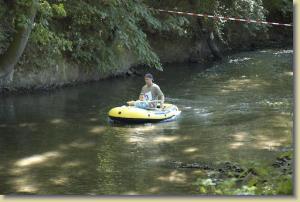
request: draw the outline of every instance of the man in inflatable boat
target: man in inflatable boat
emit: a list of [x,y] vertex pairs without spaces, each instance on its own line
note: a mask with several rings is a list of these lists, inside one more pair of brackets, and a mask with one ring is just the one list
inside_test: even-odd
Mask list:
[[148,73],[144,75],[145,83],[147,83],[143,86],[138,101],[131,101],[127,102],[128,105],[133,106],[144,109],[149,109],[153,108],[153,109],[157,107],[158,102],[160,103],[159,107],[162,109],[164,109],[163,105],[164,103],[164,95],[160,88],[157,84],[153,83],[153,78],[152,74]]

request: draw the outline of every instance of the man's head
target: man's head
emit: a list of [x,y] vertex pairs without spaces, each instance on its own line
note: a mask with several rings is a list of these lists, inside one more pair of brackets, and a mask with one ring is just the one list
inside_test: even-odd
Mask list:
[[153,78],[152,74],[148,73],[147,74],[146,73],[144,77],[146,85],[151,86],[153,82]]

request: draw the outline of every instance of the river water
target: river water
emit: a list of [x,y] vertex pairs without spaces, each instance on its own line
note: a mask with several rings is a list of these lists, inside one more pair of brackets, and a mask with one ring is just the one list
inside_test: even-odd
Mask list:
[[153,72],[157,82],[165,94],[167,102],[176,104],[182,112],[180,118],[175,122],[139,125],[112,125],[107,122],[107,113],[110,108],[122,105],[128,100],[136,99],[143,84],[143,77],[136,77],[109,79],[104,81],[42,93],[1,97],[0,102],[0,194],[88,194],[92,195],[145,194],[197,194],[198,187],[193,184],[202,174],[196,169],[179,169],[173,166],[173,162],[217,164],[226,161],[241,163],[257,162],[262,165],[270,164],[278,153],[292,145],[293,109],[293,50],[263,50],[236,54],[228,57],[221,63],[214,64],[210,67],[197,64],[167,64],[163,72]]

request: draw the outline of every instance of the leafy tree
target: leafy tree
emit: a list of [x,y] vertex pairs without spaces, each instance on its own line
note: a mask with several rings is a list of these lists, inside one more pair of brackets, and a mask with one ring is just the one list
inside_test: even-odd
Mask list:
[[158,8],[237,17],[264,20],[273,16],[289,21],[292,17],[292,0],[276,0],[272,1],[262,0],[190,0],[186,1],[174,0],[155,1],[145,0],[78,0],[74,1],[60,0],[0,0],[0,82],[4,83],[12,79],[13,73],[17,63],[19,68],[43,68],[55,63],[57,58],[62,58],[68,62],[79,64],[85,70],[96,68],[103,72],[115,72],[119,66],[120,57],[130,53],[134,55],[138,63],[157,68],[162,69],[159,58],[150,46],[149,39],[152,35],[178,40],[183,37],[193,40],[200,40],[204,38],[203,30],[207,30],[217,36],[223,44],[230,47],[234,44],[242,45],[267,33],[268,27],[264,25],[241,23],[186,16],[174,15],[159,12],[152,8]]
[[[14,29],[15,35],[12,41],[5,52],[1,55],[0,60],[0,84],[2,79],[7,80],[11,80],[13,73],[15,64],[17,63],[23,52],[25,48],[32,29],[34,20],[37,12],[37,0],[29,0],[25,1],[17,0],[13,2],[1,2],[1,4],[7,4],[5,8],[12,8],[10,12],[6,13],[3,9],[1,15],[14,13],[14,18],[12,18],[13,27]],[[3,34],[2,35],[3,38]]]

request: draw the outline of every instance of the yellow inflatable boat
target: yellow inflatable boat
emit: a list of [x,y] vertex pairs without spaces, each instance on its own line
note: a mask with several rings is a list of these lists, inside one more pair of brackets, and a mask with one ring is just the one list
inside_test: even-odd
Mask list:
[[108,115],[111,121],[117,122],[130,123],[149,123],[166,122],[175,120],[180,114],[182,112],[174,105],[165,103],[164,106],[163,110],[159,108],[149,109],[144,109],[138,108],[134,106],[124,106],[112,108],[108,113]]

